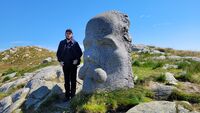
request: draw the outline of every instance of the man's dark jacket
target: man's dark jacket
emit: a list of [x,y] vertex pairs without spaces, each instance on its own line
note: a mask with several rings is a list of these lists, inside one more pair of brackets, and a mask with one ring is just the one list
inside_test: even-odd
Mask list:
[[77,60],[76,59],[78,60],[78,64],[75,65],[78,65],[80,64],[80,58],[82,55],[82,51],[78,43],[79,42],[77,42],[73,39],[71,39],[73,40],[67,43],[67,40],[65,39],[61,41],[60,41],[57,52],[57,58],[59,62],[63,61],[65,66],[69,66],[73,65],[73,60]]

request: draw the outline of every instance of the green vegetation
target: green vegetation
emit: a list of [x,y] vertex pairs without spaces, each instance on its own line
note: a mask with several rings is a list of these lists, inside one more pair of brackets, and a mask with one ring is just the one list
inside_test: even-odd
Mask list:
[[[187,81],[195,83],[200,83],[200,62],[198,62],[188,59],[175,60],[171,59],[159,60],[153,60],[152,58],[160,55],[149,54],[147,53],[141,53],[133,52],[132,55],[133,63],[132,61],[133,70],[134,74],[138,76],[138,80],[140,80],[136,83],[140,83],[143,82],[147,80],[151,80],[153,79],[157,81],[160,81],[165,82],[161,80],[165,79],[164,78],[163,76],[160,76],[161,74],[166,72],[170,72],[175,74],[175,78],[181,81]],[[161,68],[165,65],[163,64],[168,64],[177,65],[178,67],[178,69],[163,69]],[[159,51],[168,52],[167,48],[166,50],[165,50],[161,48],[160,47]],[[186,72],[186,74],[179,74],[182,72]]]
[[162,74],[156,78],[156,81],[161,82],[165,82],[166,80],[166,76],[163,74]]
[[168,53],[173,55],[182,56],[189,56],[196,57],[200,57],[200,52],[194,51],[178,50],[175,50],[171,48],[154,48],[162,52]]
[[[161,56],[158,54],[141,53],[133,52],[132,55],[132,68],[134,75],[139,76],[135,84],[135,87],[130,89],[122,89],[109,92],[97,92],[93,94],[86,94],[80,93],[75,96],[71,101],[70,107],[72,111],[71,112],[103,113],[108,112],[126,112],[130,108],[140,103],[145,102],[151,101],[155,99],[154,93],[145,88],[145,83],[148,83],[148,81],[153,81],[165,83],[166,78],[163,73],[170,72],[176,75],[174,77],[180,81],[186,81],[200,84],[200,63],[192,60],[187,59],[175,60],[167,58],[163,60],[153,59],[153,57]],[[6,75],[15,72],[17,73],[16,77],[24,76],[24,73],[28,73],[50,65],[57,65],[59,62],[53,62],[49,63],[41,64],[41,61],[49,55],[53,57],[55,53],[51,53],[47,51],[45,53],[41,53],[34,50],[29,49],[28,51],[32,51],[32,53],[37,54],[42,54],[42,56],[35,56],[29,59],[23,58],[26,60],[20,60],[15,56],[18,61],[13,62],[12,66],[4,62],[0,61],[0,68],[2,67],[4,71],[1,70],[2,75],[0,79],[5,78],[2,80],[4,82],[10,80],[10,81],[14,79],[4,76]],[[167,100],[176,100],[187,101],[191,103],[196,105],[200,110],[200,95],[196,93],[186,93],[182,90],[174,90]],[[51,97],[41,105],[39,112],[44,112],[48,110],[55,111],[58,109],[55,109],[54,104],[60,98],[58,95],[54,95]],[[169,48],[167,49],[152,47],[150,48],[154,48],[162,52],[166,52],[170,53],[165,55],[169,55],[194,56],[200,56],[200,53],[192,52],[175,51]],[[11,94],[17,90],[24,87],[25,83],[20,85],[12,88],[6,93],[0,92],[0,99],[1,99]],[[169,69],[165,69],[161,68],[166,64],[178,65],[178,69],[174,68]],[[192,107],[187,105],[179,102],[176,104],[180,104],[186,107],[190,110],[192,110]],[[27,66],[31,59],[34,61],[33,65]],[[181,87],[181,82],[175,87]],[[23,62],[22,65],[17,64],[20,62]],[[27,50],[23,50],[23,52],[27,53]],[[13,61],[9,59],[8,61]],[[38,59],[40,60],[35,60],[33,59]],[[82,60],[83,63],[83,57]]]
[[132,63],[132,66],[136,66],[139,67],[140,66],[140,62],[138,60],[134,60]]
[[154,96],[154,94],[150,91],[140,86],[134,87],[136,88],[125,90],[127,89],[123,89],[110,92],[101,93],[87,94],[88,95],[84,94],[81,93],[72,99],[71,104],[71,108],[75,110],[74,112],[92,112],[90,113],[97,112],[102,113],[110,111],[111,112],[121,111],[125,111],[134,106],[142,102],[144,102],[151,101]]
[[6,76],[3,80],[2,82],[5,82],[11,79],[9,76]]
[[[24,76],[25,73],[28,73],[33,72],[39,69],[52,65],[56,65],[59,63],[57,62],[51,62],[47,63],[43,63],[33,67],[29,67],[19,70],[21,69],[14,68],[16,69],[10,68],[5,72],[4,71],[3,75],[7,75],[7,73],[11,73],[16,72],[16,75],[17,77]],[[9,80],[13,80],[17,78],[11,78],[8,76],[7,76],[2,80],[2,84],[3,83]]]
[[186,60],[182,61],[177,63],[177,64],[180,70],[181,69],[185,71],[185,74],[176,75],[176,78],[181,81],[187,81],[195,83],[200,83],[200,76],[199,78],[200,74],[200,62],[198,62],[190,60]]
[[[48,57],[55,58],[55,52],[52,52],[46,49],[37,47],[35,46],[27,46],[25,47],[15,47],[17,48],[15,52],[13,53],[10,51],[13,49],[9,49],[2,52],[0,52],[0,73],[2,73],[8,70],[8,69],[12,69],[9,71],[12,72],[16,69],[21,70],[25,68],[35,67],[35,66],[39,65],[42,61]],[[3,60],[2,60],[5,56],[6,55],[10,56],[7,58],[9,59]],[[6,73],[3,75],[8,74],[10,74],[8,73],[10,72]],[[14,70],[12,70],[13,68]]]
[[0,92],[0,100],[7,96],[8,96],[8,94],[3,92]]
[[175,76],[175,78],[181,81],[185,81],[184,82],[188,81],[192,82],[192,78],[191,74],[187,73],[186,74]]
[[50,63],[46,63],[38,65],[33,67],[25,68],[21,70],[19,70],[18,69],[17,74],[22,76],[25,74],[23,73],[28,73],[33,72],[39,69],[52,65],[56,65],[59,63],[55,62],[48,62]]
[[184,106],[183,107],[190,111],[193,111],[195,109],[192,107],[193,106],[183,101],[177,101],[176,103],[176,107],[178,105]]
[[200,95],[195,93],[186,93],[182,91],[176,90],[175,89],[169,97],[168,100],[176,100],[187,101],[191,103],[200,103]]
[[2,72],[2,76],[10,74],[16,72],[16,69],[10,68],[8,70],[3,73]]

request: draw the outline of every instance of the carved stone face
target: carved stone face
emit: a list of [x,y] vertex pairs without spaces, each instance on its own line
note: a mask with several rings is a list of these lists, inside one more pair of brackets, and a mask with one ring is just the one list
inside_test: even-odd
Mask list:
[[132,72],[131,61],[129,52],[131,43],[131,39],[128,33],[129,25],[130,24],[127,15],[114,11],[110,11],[99,15],[91,19],[87,24],[86,31],[86,35],[83,43],[85,48],[84,55],[84,64],[81,68],[79,72],[79,78],[84,80],[83,85],[83,92],[90,93],[95,91],[108,90],[114,90],[118,88],[133,87],[133,83],[132,78],[133,77]]

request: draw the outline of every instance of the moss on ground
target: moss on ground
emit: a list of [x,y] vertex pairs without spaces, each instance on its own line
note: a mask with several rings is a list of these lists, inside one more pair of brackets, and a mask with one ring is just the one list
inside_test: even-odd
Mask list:
[[99,93],[89,94],[88,95],[80,93],[76,97],[72,99],[71,103],[71,107],[74,111],[75,112],[90,112],[92,113],[97,112],[102,113],[110,111],[111,112],[115,112],[119,111],[121,112],[125,111],[134,106],[140,103],[144,102],[151,101],[154,96],[153,92],[150,91],[140,86],[136,86],[135,88],[129,89],[128,90],[124,89],[114,91],[110,92]]

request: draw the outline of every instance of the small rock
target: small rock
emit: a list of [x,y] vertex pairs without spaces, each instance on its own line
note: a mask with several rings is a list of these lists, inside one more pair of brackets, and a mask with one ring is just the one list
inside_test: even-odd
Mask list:
[[47,57],[49,58],[44,59],[42,63],[47,63],[52,62],[52,58],[51,57]]
[[178,56],[173,56],[175,55],[171,56],[168,56],[168,59],[180,60],[182,57]]
[[171,94],[174,89],[177,89],[173,86],[168,86],[160,83],[154,82],[150,82],[148,86],[148,89],[152,90],[155,94],[156,96],[155,97],[159,100],[163,100],[168,99],[168,98]]
[[167,84],[172,85],[177,85],[177,83],[178,81],[174,78],[174,74],[167,72],[165,74]]
[[28,88],[25,88],[21,89],[17,91],[13,94],[11,95],[12,99],[12,102],[15,102],[21,98],[25,98],[25,97],[28,93],[30,89]]
[[11,78],[15,77],[17,73],[15,72],[7,75],[6,76],[6,77],[10,77]]
[[14,54],[17,50],[17,48],[12,48],[9,50],[11,54]]
[[176,65],[165,64],[162,68],[167,70],[168,69],[173,69],[171,68],[177,69],[179,67]]
[[6,55],[1,59],[4,60],[8,60],[8,59],[10,56],[11,55]]
[[159,60],[165,60],[166,58],[166,57],[162,55],[162,56],[157,57],[153,57],[152,59]]
[[149,54],[160,54],[164,55],[166,53],[162,52],[159,52],[161,51],[155,50],[154,49],[150,51],[152,52]]
[[138,76],[135,75],[133,81],[134,79],[134,83],[138,80]]

